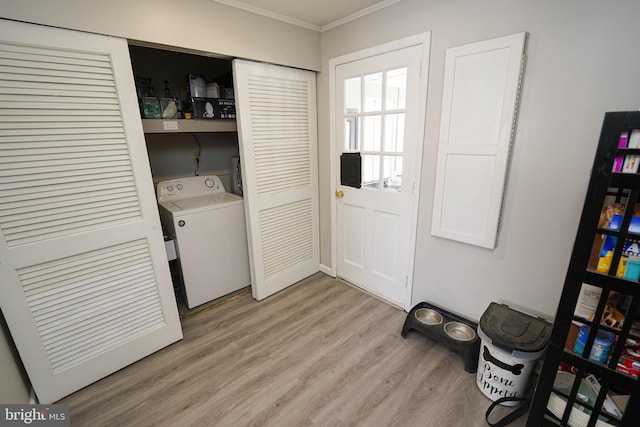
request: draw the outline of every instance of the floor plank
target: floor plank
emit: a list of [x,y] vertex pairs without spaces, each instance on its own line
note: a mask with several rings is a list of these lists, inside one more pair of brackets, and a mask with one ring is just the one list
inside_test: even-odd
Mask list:
[[[474,374],[465,373],[462,358],[444,346],[412,331],[405,340],[399,334],[407,314],[343,282],[319,273],[261,302],[254,301],[249,292],[241,292],[229,299],[187,316],[182,322],[184,339],[61,400],[70,406],[72,426],[390,426],[485,426],[484,413],[491,402],[476,388]],[[513,426],[525,426],[523,416]]]

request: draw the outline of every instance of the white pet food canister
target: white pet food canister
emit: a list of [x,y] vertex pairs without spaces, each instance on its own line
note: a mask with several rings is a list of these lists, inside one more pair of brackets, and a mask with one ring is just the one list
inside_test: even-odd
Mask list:
[[[545,320],[528,315],[512,309],[507,306],[492,302],[480,319],[478,327],[478,334],[481,340],[481,344],[477,374],[477,386],[484,395],[494,401],[504,397],[525,397],[529,380],[538,359],[543,355],[551,333],[551,324]],[[520,403],[516,401],[502,403],[506,406],[512,406]]]

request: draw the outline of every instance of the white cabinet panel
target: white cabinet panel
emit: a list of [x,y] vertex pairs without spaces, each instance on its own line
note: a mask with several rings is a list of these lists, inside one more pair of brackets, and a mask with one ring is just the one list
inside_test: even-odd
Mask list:
[[517,110],[524,58],[526,32],[449,49],[446,53],[445,75],[432,229],[434,235],[488,248],[495,248],[501,213],[503,195]]

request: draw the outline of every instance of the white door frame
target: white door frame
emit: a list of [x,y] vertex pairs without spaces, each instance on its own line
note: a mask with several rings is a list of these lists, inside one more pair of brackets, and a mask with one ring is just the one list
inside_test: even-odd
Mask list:
[[[422,57],[420,74],[419,97],[425,101],[420,103],[417,117],[419,117],[417,140],[419,141],[414,162],[416,177],[413,187],[414,202],[412,206],[410,215],[411,221],[411,234],[409,252],[410,266],[407,287],[403,307],[408,312],[411,307],[411,299],[413,284],[413,268],[415,257],[415,250],[420,189],[422,157],[424,137],[428,75],[428,64],[430,44],[430,32],[426,32],[337,57],[330,59],[329,64],[330,139],[330,173],[331,251],[332,261],[330,271],[324,271],[333,276],[337,277],[337,204],[335,196],[339,166],[336,160],[336,154],[339,150],[336,134],[337,129],[336,118],[335,80],[336,68],[340,65],[393,51],[418,45],[422,46]],[[427,66],[422,65],[427,61]]]

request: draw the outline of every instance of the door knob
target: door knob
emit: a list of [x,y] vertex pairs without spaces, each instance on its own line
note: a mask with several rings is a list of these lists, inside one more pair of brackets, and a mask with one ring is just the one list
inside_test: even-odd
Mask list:
[[344,192],[341,190],[337,190],[335,193],[336,198],[343,198],[344,196]]

